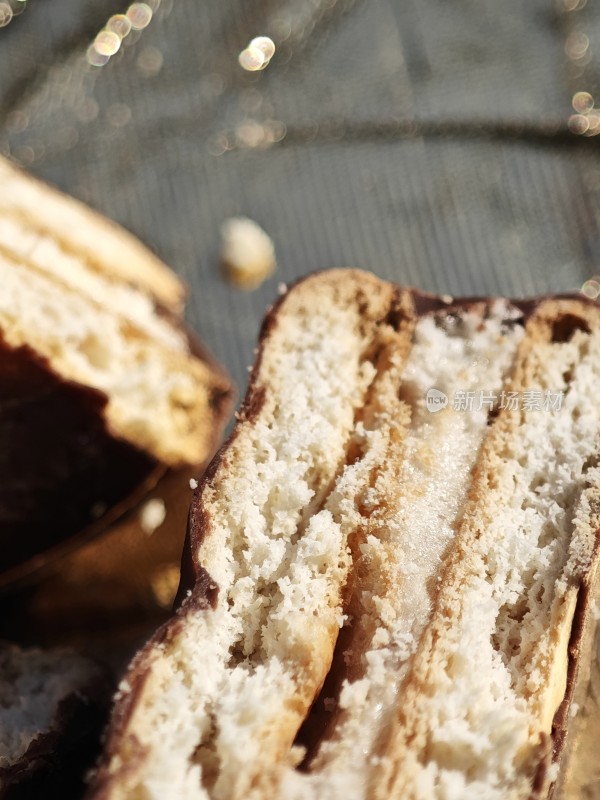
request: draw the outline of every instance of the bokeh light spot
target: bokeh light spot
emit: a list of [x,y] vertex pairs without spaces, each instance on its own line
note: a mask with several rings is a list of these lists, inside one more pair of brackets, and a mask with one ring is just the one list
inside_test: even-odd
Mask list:
[[580,290],[582,294],[591,299],[597,299],[600,295],[600,280],[597,276],[584,282]]
[[132,27],[131,22],[125,14],[113,15],[108,21],[105,29],[114,33],[122,39],[126,37],[130,32]]
[[590,93],[585,91],[580,91],[575,93],[572,99],[572,105],[575,111],[581,114],[590,111],[594,106],[594,99]]
[[131,27],[135,30],[142,30],[148,26],[153,16],[153,12],[150,6],[146,3],[134,3],[127,9],[127,17],[131,23]]
[[102,56],[111,56],[118,52],[121,45],[121,38],[119,35],[112,31],[106,29],[97,34],[94,43],[94,49]]

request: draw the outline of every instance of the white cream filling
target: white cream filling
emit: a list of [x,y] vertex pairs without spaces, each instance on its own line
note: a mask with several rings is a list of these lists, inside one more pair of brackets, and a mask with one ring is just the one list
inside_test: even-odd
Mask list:
[[[470,471],[487,428],[487,406],[473,411],[453,410],[455,391],[499,392],[524,330],[519,324],[501,333],[502,318],[507,315],[505,302],[498,301],[481,329],[481,315],[463,314],[461,322],[440,327],[430,315],[417,323],[413,347],[402,377],[402,396],[410,397],[413,413],[401,456],[403,461],[399,484],[392,489],[394,499],[390,501],[389,476],[384,471],[371,491],[374,508],[384,496],[393,506],[393,514],[369,536],[360,550],[373,566],[370,575],[374,590],[361,590],[359,617],[354,620],[355,628],[376,626],[366,650],[362,655],[363,677],[355,682],[344,681],[339,701],[341,711],[335,734],[323,743],[308,773],[286,772],[280,795],[287,798],[365,798],[368,766],[378,760],[378,741],[398,701],[398,690],[410,666],[411,657],[430,614],[438,576],[446,549],[454,535],[454,524],[470,483]],[[427,409],[426,394],[432,386],[448,395],[448,407],[434,414]]]

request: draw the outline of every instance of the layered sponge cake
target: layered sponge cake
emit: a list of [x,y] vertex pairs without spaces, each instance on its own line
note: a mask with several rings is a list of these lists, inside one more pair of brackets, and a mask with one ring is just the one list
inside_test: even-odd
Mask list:
[[434,298],[353,270],[337,270],[310,276],[288,292],[266,318],[250,388],[231,439],[213,463],[193,500],[180,608],[132,662],[118,695],[103,761],[91,789],[91,797],[137,800],[166,797],[225,800],[236,798],[402,798],[452,800],[548,797],[569,756],[569,704],[587,672],[587,651],[597,612],[593,599],[600,517],[600,309],[587,300],[569,296],[531,300]]

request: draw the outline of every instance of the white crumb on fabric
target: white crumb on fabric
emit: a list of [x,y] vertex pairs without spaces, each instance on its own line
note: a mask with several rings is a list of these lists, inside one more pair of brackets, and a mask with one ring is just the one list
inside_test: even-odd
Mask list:
[[235,217],[225,221],[221,227],[221,262],[230,281],[239,288],[253,289],[257,287],[275,271],[276,263],[274,243],[266,232],[253,220],[243,217]]
[[144,532],[148,535],[153,534],[160,525],[162,525],[166,517],[166,507],[164,501],[158,498],[153,498],[145,503],[142,508],[139,515],[139,522]]

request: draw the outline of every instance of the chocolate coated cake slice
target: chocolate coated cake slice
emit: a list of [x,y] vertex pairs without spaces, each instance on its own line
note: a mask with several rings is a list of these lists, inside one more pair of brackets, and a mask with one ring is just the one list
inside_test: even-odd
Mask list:
[[0,584],[35,566],[32,561],[86,528],[104,526],[142,496],[167,468],[201,464],[213,455],[231,406],[232,387],[228,378],[202,351],[186,330],[180,316],[185,288],[173,273],[132,236],[75,201],[21,173],[6,160],[0,159],[0,492],[0,574]]
[[600,522],[600,310],[588,300],[566,296],[522,302],[491,298],[458,300],[426,296],[354,270],[336,270],[310,276],[288,292],[266,318],[250,387],[231,440],[212,464],[192,503],[186,566],[178,613],[134,659],[118,696],[103,761],[90,793],[94,798],[337,798],[494,799],[547,797],[560,773],[568,747],[568,713],[573,691],[586,671],[586,641],[594,623],[592,597]]

